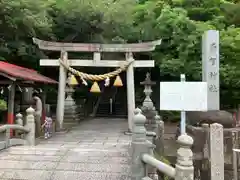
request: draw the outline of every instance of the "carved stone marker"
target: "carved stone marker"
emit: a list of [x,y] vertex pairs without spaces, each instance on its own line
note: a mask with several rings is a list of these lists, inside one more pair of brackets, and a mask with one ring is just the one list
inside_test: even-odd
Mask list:
[[215,123],[210,125],[210,149],[211,175],[211,180],[224,180],[224,152],[223,133],[223,126],[219,124]]
[[203,81],[208,83],[208,110],[219,110],[220,102],[220,98],[219,93],[220,89],[219,82],[219,32],[215,30],[209,30],[204,33],[202,39],[202,79]]

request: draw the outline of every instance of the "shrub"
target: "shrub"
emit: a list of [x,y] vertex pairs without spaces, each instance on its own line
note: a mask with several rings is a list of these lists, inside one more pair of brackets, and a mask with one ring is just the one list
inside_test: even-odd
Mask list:
[[6,101],[5,101],[1,99],[0,100],[0,111],[4,111],[7,110],[7,105]]

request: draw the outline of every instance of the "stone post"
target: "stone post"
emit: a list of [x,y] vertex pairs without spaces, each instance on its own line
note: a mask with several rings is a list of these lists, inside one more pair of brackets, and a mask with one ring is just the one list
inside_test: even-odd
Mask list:
[[157,130],[156,133],[157,137],[163,136],[164,132],[164,121],[160,118],[162,117],[157,114],[159,113],[156,113],[155,117],[154,115],[154,119],[155,121],[157,126]]
[[205,159],[209,159],[209,125],[204,123],[203,125],[202,123],[202,127],[204,131],[206,139],[205,137],[205,143],[203,149],[203,158]]
[[134,112],[135,114],[133,118],[133,125],[134,123],[133,129],[132,144],[131,142],[132,152],[132,160],[131,171],[132,175],[131,176],[131,180],[142,180],[143,176],[144,178],[146,174],[146,168],[144,163],[142,162],[141,157],[143,153],[148,153],[149,151],[149,145],[146,138],[146,130],[144,124],[145,126],[146,121],[146,117],[144,116],[139,108],[136,108]]
[[220,124],[215,123],[210,125],[210,158],[211,176],[211,180],[224,180],[224,152],[223,133],[223,126]]
[[23,117],[21,113],[18,113],[16,116],[16,124],[23,126],[23,120],[22,119]]
[[34,146],[35,144],[35,123],[34,114],[35,110],[31,107],[30,107],[26,110],[27,114],[26,119],[26,123],[25,127],[31,130],[30,131],[30,132],[26,134],[25,139],[27,141],[27,145]]
[[156,123],[154,119],[154,117],[156,114],[156,110],[154,105],[150,97],[152,93],[152,89],[151,87],[157,83],[152,81],[151,80],[150,73],[147,73],[146,76],[145,81],[144,81],[139,84],[144,85],[144,92],[146,97],[145,98],[142,105],[141,109],[144,115],[146,116],[147,120],[146,126],[147,130],[151,131],[156,132],[157,127]]
[[164,134],[164,121],[162,121],[160,116],[157,113],[154,118],[156,122],[157,126],[157,131],[156,133],[157,137],[154,143],[155,143],[156,147],[156,151],[160,156],[163,155],[164,151],[164,138],[163,140]]
[[193,154],[191,148],[192,144],[193,146],[193,141],[192,137],[191,137],[186,134],[184,134],[180,136],[179,135],[178,140],[177,140],[180,146],[180,147],[177,151],[177,162],[175,167],[176,171],[176,173],[175,180],[194,180],[194,174],[193,159]]
[[6,129],[5,136],[5,148],[8,148],[10,143],[9,140],[10,142],[11,134],[11,129]]
[[[23,117],[21,113],[18,113],[16,116],[16,124],[23,126],[23,118],[22,120]],[[15,130],[17,138],[18,137],[20,137],[22,133],[21,131],[17,130]]]
[[[209,150],[209,124],[204,123],[203,125],[202,123],[202,127],[204,131],[205,135],[205,142],[203,148],[202,154],[203,160],[202,158],[201,166],[198,173],[198,177],[201,178],[206,179],[210,179],[210,170],[209,157],[210,159]],[[196,172],[196,169],[195,170]]]
[[[151,166],[147,166],[146,169],[146,173],[148,176],[149,177],[153,179],[156,179],[157,175],[157,169],[155,167]],[[148,154],[152,156],[153,158],[154,156],[154,150],[156,147],[156,145],[155,145],[150,141],[147,140],[148,148]]]
[[233,154],[232,158],[233,172],[233,180],[238,180],[238,156],[236,149],[238,149],[238,131],[232,131],[232,144],[233,148],[232,146],[233,152],[232,150]]

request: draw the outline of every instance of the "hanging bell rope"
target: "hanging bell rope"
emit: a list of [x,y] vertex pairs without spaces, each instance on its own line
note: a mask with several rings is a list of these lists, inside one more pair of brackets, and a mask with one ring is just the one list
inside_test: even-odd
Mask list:
[[70,67],[67,63],[64,63],[60,58],[59,60],[60,64],[64,67],[74,75],[79,76],[85,80],[98,81],[100,81],[105,80],[105,79],[114,77],[118,75],[122,72],[126,70],[130,64],[134,62],[134,60],[127,62],[126,62],[122,65],[116,70],[105,74],[100,75],[90,74],[84,73],[79,71],[75,69]]

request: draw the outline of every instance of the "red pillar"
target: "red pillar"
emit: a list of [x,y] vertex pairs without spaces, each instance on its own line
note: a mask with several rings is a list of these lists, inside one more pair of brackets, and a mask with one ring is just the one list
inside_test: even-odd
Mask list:
[[[15,92],[15,88],[16,86],[14,81],[9,87],[8,102],[8,124],[14,124],[14,108]],[[14,136],[13,135],[13,131],[14,130],[10,129],[10,137]]]

